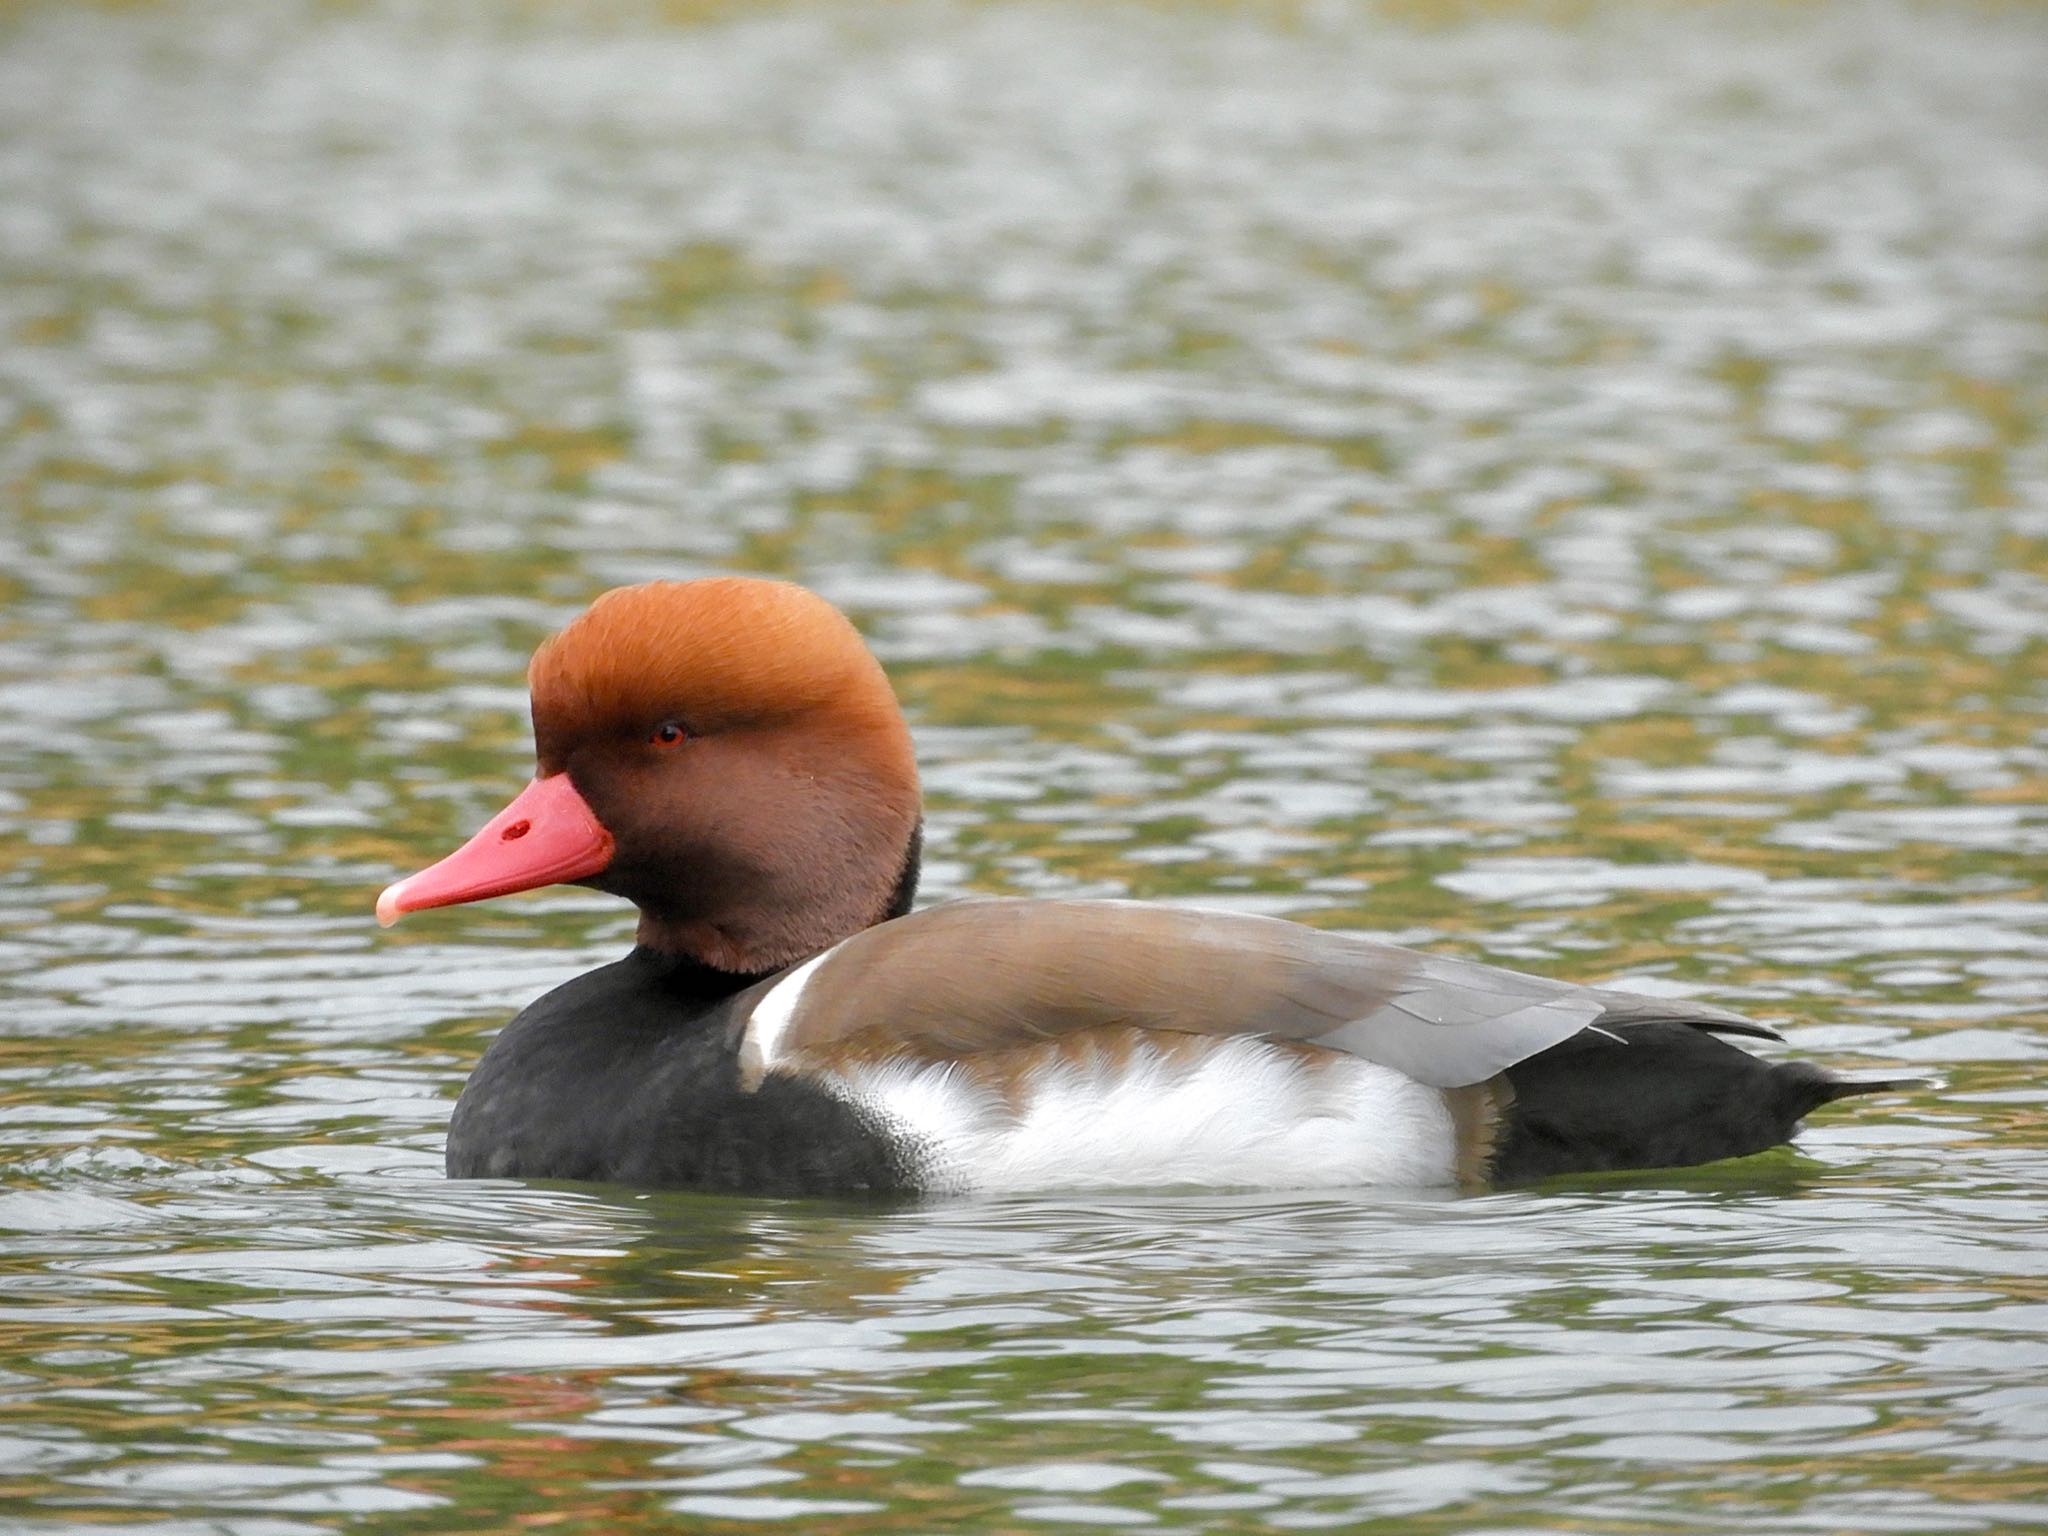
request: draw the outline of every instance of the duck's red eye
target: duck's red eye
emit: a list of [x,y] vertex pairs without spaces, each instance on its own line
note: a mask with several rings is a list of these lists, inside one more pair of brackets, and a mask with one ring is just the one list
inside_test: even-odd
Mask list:
[[651,735],[650,740],[655,745],[666,747],[676,746],[688,739],[688,733],[680,723],[673,721],[667,721],[658,726]]

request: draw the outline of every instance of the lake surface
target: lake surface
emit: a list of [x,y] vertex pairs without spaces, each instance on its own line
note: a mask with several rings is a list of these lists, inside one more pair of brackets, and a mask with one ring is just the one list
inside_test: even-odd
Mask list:
[[[2048,17],[2033,7],[1739,6],[317,5],[7,5],[0,27],[0,1529],[279,1536],[358,1531],[1988,1532],[2048,1526],[2048,116]],[[569,891],[372,926],[375,892],[466,836],[528,773],[522,668],[532,644],[608,584],[729,568],[796,576],[845,604],[886,658],[917,726],[931,809],[927,898],[1060,892],[1222,902],[1556,974],[1710,998],[1781,1023],[1796,1052],[1843,1066],[1910,1063],[1946,1084],[1820,1117],[1798,1150],[1704,1170],[1508,1193],[1175,1194],[875,1207],[443,1180],[443,1124],[466,1072],[511,1009],[628,942],[617,904]]]

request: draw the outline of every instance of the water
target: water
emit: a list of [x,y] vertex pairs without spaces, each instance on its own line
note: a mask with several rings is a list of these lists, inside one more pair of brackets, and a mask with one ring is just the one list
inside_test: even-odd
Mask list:
[[[2048,1525],[2048,729],[2048,117],[2048,25],[2028,8],[1900,7],[561,6],[12,6],[0,34],[0,1528],[274,1536],[336,1530],[1993,1531]],[[886,658],[916,722],[931,804],[928,895],[1074,893],[1218,901],[1565,975],[1710,997],[1783,1022],[1797,1050],[1838,1064],[1914,1063],[1948,1085],[1824,1118],[1793,1152],[1707,1170],[1494,1195],[1376,1192],[845,1206],[441,1180],[442,1128],[460,1080],[510,1009],[627,941],[616,905],[565,891],[372,929],[374,893],[480,823],[525,776],[524,654],[606,584],[735,567],[798,576],[847,605]]]

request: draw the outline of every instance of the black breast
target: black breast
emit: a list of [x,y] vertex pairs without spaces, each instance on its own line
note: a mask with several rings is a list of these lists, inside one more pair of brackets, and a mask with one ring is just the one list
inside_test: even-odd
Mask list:
[[450,1125],[447,1147],[448,1176],[567,1179],[776,1194],[907,1192],[915,1187],[909,1160],[898,1145],[844,1102],[800,1080],[774,1077],[748,1092],[738,1083],[737,1026],[730,994],[758,978],[728,977],[638,949],[624,960],[578,977],[528,1006],[492,1043],[463,1091]]

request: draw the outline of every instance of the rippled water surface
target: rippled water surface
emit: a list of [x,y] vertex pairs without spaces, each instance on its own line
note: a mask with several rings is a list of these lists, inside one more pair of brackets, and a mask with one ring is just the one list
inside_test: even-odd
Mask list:
[[[2030,6],[1184,8],[1070,5],[585,6],[18,5],[0,11],[0,1526],[10,1533],[610,1530],[1997,1532],[2048,1525],[2048,412],[2048,19]],[[1783,1023],[1795,1050],[1839,1064],[1915,1063],[1947,1085],[1825,1116],[1792,1151],[1691,1173],[1499,1194],[1146,1195],[877,1208],[442,1180],[442,1129],[462,1077],[511,1008],[627,942],[617,905],[570,891],[372,927],[373,894],[477,825],[526,776],[525,653],[607,584],[719,568],[794,575],[845,604],[887,660],[916,722],[931,805],[928,897],[1052,891],[1220,901],[1560,974],[1711,997]]]

